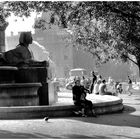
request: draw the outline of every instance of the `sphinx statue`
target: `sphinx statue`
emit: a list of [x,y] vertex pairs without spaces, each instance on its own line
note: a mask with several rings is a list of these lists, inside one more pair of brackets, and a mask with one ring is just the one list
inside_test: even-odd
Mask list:
[[0,56],[0,65],[7,65],[20,67],[21,66],[40,66],[44,65],[43,66],[47,65],[47,62],[45,61],[35,61],[33,55],[32,51],[29,49],[29,45],[32,44],[32,40],[33,41],[31,32],[21,32],[19,39],[19,44],[15,47],[17,48],[1,53]]

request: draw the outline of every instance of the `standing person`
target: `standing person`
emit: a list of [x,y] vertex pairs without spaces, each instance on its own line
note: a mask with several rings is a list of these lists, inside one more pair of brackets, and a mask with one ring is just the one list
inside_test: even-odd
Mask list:
[[132,91],[132,81],[128,75],[128,90],[127,91],[129,92],[129,96],[133,95],[132,94],[131,89]]
[[97,80],[97,76],[95,74],[93,70],[91,73],[92,74],[92,78],[90,88],[90,93],[92,93],[94,88],[94,85]]
[[82,116],[85,117],[86,116],[85,112],[87,108],[88,109],[89,108],[92,113],[95,118],[96,116],[96,114],[94,110],[93,111],[93,106],[92,102],[86,99],[86,93],[90,91],[83,87],[80,83],[80,80],[78,79],[75,80],[75,85],[72,87],[73,99],[75,105],[80,107],[81,109]]
[[95,82],[93,93],[97,95],[99,94],[99,85],[101,84],[101,80],[97,80],[96,84]]
[[98,95],[99,93],[99,85],[101,84],[102,80],[102,76],[101,75],[97,75],[97,77],[96,81],[94,85],[93,93]]

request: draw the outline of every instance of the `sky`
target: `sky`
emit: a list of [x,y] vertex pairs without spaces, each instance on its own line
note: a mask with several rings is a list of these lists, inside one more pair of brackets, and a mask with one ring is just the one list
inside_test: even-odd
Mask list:
[[36,13],[32,13],[31,16],[32,17],[26,18],[25,17],[23,21],[23,18],[21,18],[17,17],[12,14],[7,20],[9,23],[8,27],[7,27],[5,32],[6,36],[10,36],[12,31],[15,36],[16,34],[17,36],[18,32],[25,31],[32,31],[33,34],[34,32],[34,27],[33,29],[34,22],[35,16],[36,18]]

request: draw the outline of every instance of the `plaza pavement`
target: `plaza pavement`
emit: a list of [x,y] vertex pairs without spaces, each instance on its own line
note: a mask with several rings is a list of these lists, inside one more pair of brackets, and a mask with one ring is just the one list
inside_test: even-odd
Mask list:
[[[81,139],[131,139],[140,138],[140,90],[136,87],[133,91],[133,95],[130,96],[129,97],[127,93],[119,95],[123,100],[124,106],[125,107],[123,112],[121,113],[110,114],[102,115],[98,116],[98,118],[90,117],[85,118],[83,117],[77,117],[57,118],[50,118],[47,123],[43,119],[13,120],[0,120],[0,138],[17,138],[22,139],[20,138],[45,139],[59,139],[63,138],[74,139],[80,138]],[[61,91],[60,95],[66,95],[66,97],[71,96],[71,94],[63,92],[63,94]]]

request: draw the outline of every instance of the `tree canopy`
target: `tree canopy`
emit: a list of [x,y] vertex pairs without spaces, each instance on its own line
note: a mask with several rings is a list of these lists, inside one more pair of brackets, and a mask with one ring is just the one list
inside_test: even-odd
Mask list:
[[[4,10],[4,12],[6,17],[11,12],[18,16],[24,16],[28,17],[32,11],[41,12],[50,12],[51,14],[50,19],[48,24],[56,24],[63,28],[68,29],[71,33],[71,39],[76,46],[81,48],[93,54],[97,58],[97,62],[104,63],[112,59],[117,59],[125,61],[130,60],[132,61],[140,67],[140,45],[139,47],[140,41],[140,2],[138,1],[106,1],[56,1],[52,2],[48,1],[8,1],[3,3],[5,8],[0,10],[0,11]],[[42,22],[47,23],[45,20],[42,20],[34,27],[39,28],[43,25]],[[129,56],[129,54],[134,55],[137,61],[133,61]]]

